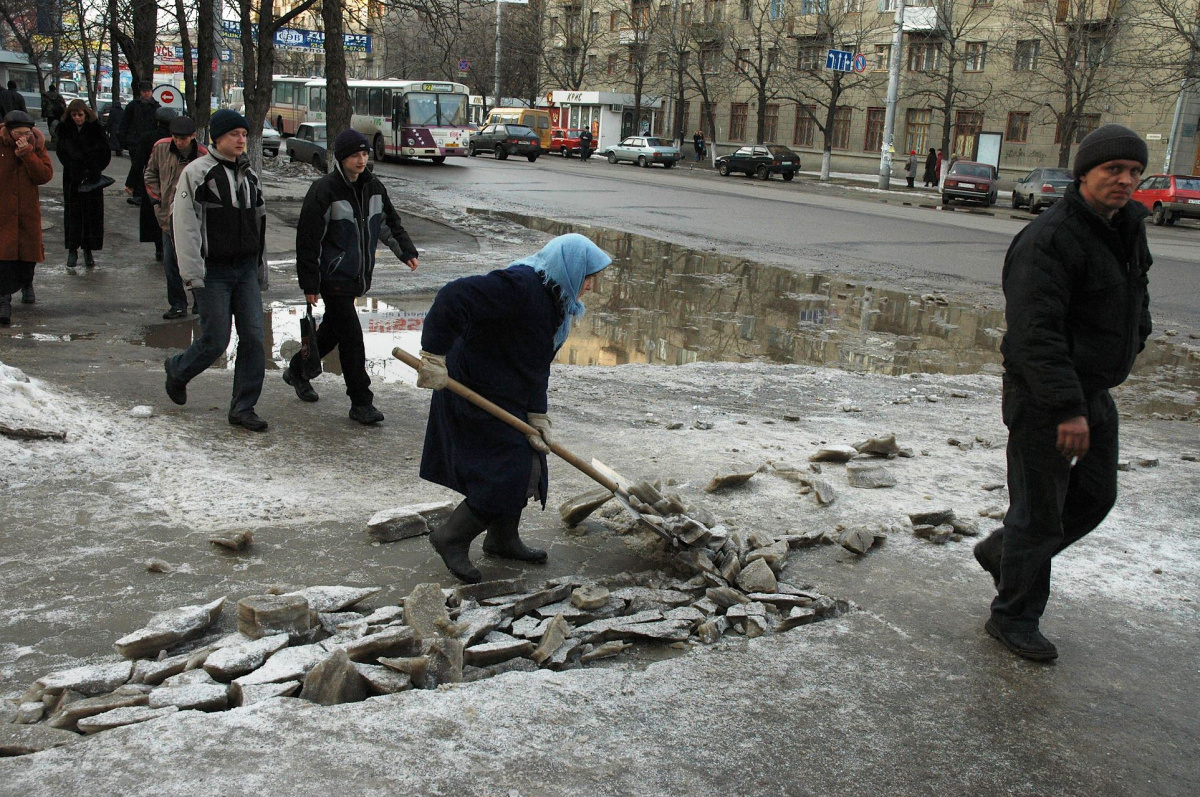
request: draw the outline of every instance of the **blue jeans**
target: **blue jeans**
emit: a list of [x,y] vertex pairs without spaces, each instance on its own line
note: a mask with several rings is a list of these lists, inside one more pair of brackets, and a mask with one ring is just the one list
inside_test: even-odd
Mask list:
[[163,264],[166,281],[168,302],[170,308],[186,311],[188,307],[188,301],[186,289],[179,272],[177,255],[173,241],[173,232],[163,231]]
[[233,415],[253,410],[261,393],[265,369],[263,314],[262,296],[258,281],[258,256],[251,256],[235,264],[208,264],[203,288],[194,289],[200,309],[201,334],[184,353],[170,358],[168,369],[173,378],[186,383],[212,365],[228,349],[232,325],[236,325],[238,341],[234,362],[233,393],[229,413]]

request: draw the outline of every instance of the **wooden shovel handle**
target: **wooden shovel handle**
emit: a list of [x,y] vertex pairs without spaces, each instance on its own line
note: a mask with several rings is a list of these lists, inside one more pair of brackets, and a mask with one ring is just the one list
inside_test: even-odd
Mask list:
[[[448,379],[446,388],[526,435],[540,436],[540,432],[534,427],[454,379]],[[550,443],[549,447],[553,453],[609,490],[616,493],[620,490],[618,484],[559,443]],[[397,346],[392,352],[395,357],[414,369],[419,370],[421,360]]]

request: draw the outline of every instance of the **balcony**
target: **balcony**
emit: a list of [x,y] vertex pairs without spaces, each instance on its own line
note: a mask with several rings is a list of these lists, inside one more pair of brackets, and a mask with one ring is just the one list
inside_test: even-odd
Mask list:
[[795,17],[788,17],[787,22],[787,35],[792,38],[826,37],[831,31],[831,27],[825,14],[808,14]]
[[721,25],[708,22],[693,22],[691,25],[692,36],[695,41],[700,42],[704,42],[715,41],[722,38],[723,34],[723,28]]
[[943,30],[944,26],[937,12],[937,7],[906,7],[904,14],[903,28],[904,32],[930,32]]
[[621,29],[619,32],[619,43],[622,45],[628,45],[641,44],[648,41],[648,30]]
[[581,36],[578,34],[564,34],[560,33],[554,35],[550,40],[550,46],[555,49],[562,50],[566,52],[573,52],[578,51],[581,47]]
[[1093,27],[1113,24],[1120,18],[1123,6],[1123,0],[1058,0],[1055,20],[1060,24],[1081,27]]

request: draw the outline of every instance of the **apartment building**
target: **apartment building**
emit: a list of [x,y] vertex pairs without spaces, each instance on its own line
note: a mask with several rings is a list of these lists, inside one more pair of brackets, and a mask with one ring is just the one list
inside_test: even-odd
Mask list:
[[[805,166],[817,166],[828,139],[833,170],[869,172],[878,170],[898,0],[547,0],[542,82],[556,96],[594,92],[624,94],[622,134],[643,129],[687,141],[700,128],[720,153],[760,140],[786,144],[809,156]],[[1078,141],[1102,123],[1117,122],[1139,131],[1149,144],[1152,172],[1162,170],[1169,154],[1173,173],[1200,173],[1200,89],[1182,81],[1197,62],[1195,52],[1165,17],[1168,0],[918,0],[905,6],[899,54],[899,98],[893,137],[898,163],[911,150],[945,149],[947,156],[975,157],[979,133],[1001,136],[1000,167],[1010,175],[1070,158]],[[831,48],[861,55],[848,73],[825,68]],[[564,108],[574,118],[582,109]]]

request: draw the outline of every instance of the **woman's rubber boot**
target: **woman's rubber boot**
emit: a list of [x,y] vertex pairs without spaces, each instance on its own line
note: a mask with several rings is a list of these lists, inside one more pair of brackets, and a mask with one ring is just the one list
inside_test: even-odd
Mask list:
[[494,557],[534,563],[545,563],[549,556],[545,550],[528,547],[521,541],[518,531],[520,514],[501,516],[488,527],[488,532],[482,546],[485,553]]
[[76,268],[78,260],[78,251],[74,249],[69,250],[66,268],[71,269]]
[[96,266],[92,250],[88,249],[84,249],[84,256],[85,264],[86,268],[90,269]]
[[482,575],[472,564],[469,557],[469,552],[472,541],[486,529],[486,524],[472,511],[464,500],[455,509],[448,518],[429,535],[430,542],[449,570],[462,581],[473,584],[482,581]]
[[0,326],[9,326],[11,322],[11,295],[0,295]]

